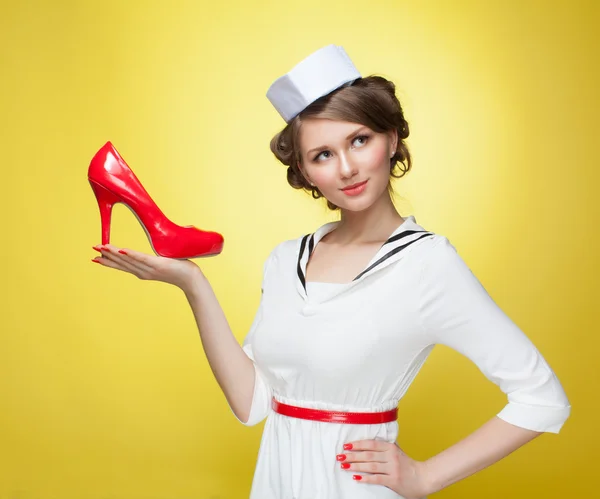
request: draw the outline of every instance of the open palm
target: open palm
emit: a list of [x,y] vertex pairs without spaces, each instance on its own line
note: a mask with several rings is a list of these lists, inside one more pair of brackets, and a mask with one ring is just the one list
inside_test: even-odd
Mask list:
[[101,253],[102,257],[97,257],[92,260],[107,267],[130,273],[143,280],[154,280],[172,284],[184,290],[188,288],[194,277],[202,271],[192,260],[167,258],[148,254],[129,249],[122,249],[109,244],[92,247]]

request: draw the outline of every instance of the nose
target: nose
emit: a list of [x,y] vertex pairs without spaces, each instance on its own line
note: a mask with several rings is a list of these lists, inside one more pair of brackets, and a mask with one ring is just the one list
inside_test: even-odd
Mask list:
[[339,164],[340,174],[343,178],[351,178],[357,173],[357,169],[355,164],[350,160],[348,158],[346,154],[342,152],[339,156],[340,160]]

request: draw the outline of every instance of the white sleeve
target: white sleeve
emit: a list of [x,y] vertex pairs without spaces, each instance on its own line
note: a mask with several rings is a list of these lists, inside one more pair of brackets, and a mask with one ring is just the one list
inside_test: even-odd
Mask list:
[[432,344],[443,344],[466,356],[477,365],[481,372],[507,395],[508,402],[497,416],[513,425],[540,432],[558,433],[570,414],[571,406],[561,384],[545,359],[530,340],[493,300],[446,237],[436,234],[436,240],[424,259],[419,288],[419,311],[423,330]]
[[254,367],[254,373],[255,381],[252,402],[248,420],[243,422],[232,410],[232,412],[238,421],[247,426],[252,426],[257,424],[263,420],[268,414],[271,408],[272,390],[266,380],[265,376],[261,373],[260,369],[255,362],[252,346],[253,337],[262,319],[264,311],[264,305],[262,296],[266,283],[266,279],[270,264],[273,258],[273,251],[265,261],[263,268],[263,273],[261,289],[261,297],[258,308],[250,328],[243,342],[242,347],[247,356],[252,360]]

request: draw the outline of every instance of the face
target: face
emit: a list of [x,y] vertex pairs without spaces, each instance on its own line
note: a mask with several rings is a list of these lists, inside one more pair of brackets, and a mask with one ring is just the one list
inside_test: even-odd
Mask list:
[[[303,164],[299,165],[302,172],[309,182],[313,183],[327,199],[340,208],[355,211],[365,210],[386,193],[390,175],[390,159],[396,151],[397,137],[395,130],[389,133],[376,133],[366,126],[355,123],[322,119],[311,119],[302,122],[299,138],[301,155]],[[347,188],[359,184],[355,189]]]

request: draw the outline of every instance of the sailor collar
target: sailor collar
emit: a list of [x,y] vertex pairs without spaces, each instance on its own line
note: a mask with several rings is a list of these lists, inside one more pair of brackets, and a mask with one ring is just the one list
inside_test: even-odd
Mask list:
[[[403,250],[424,237],[430,237],[435,234],[426,230],[422,226],[418,225],[414,216],[410,215],[400,224],[383,244],[366,266],[351,282],[337,287],[327,299],[331,298],[356,284],[372,274],[386,267],[403,256]],[[296,287],[301,296],[306,300],[308,299],[306,288],[306,270],[309,259],[319,241],[327,234],[335,229],[340,221],[334,221],[323,225],[313,233],[307,234],[298,240],[297,255],[297,272]]]

